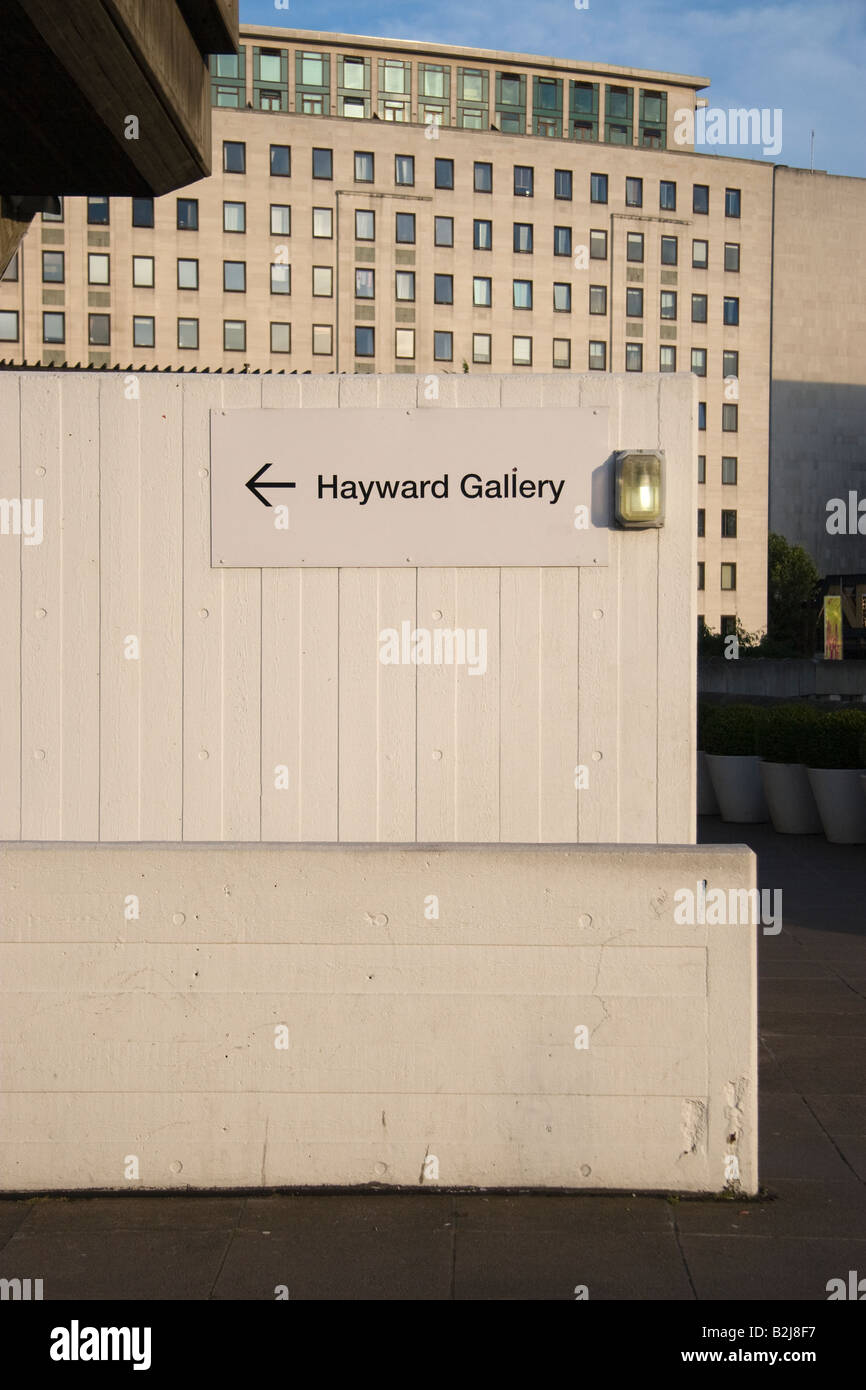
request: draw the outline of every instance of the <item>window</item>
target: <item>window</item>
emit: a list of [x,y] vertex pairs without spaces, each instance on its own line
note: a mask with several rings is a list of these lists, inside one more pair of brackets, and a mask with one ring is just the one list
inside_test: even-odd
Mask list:
[[[65,253],[61,251],[42,251],[42,283],[64,283],[65,277]],[[108,256],[102,258],[107,262]]]
[[111,341],[110,328],[111,322],[109,314],[89,314],[88,319],[88,341],[90,346],[109,346]]
[[272,51],[261,51],[259,55],[259,79],[263,82],[271,82],[280,83],[282,79],[281,53],[277,50]]
[[246,321],[224,320],[224,351],[246,351]]
[[607,259],[607,232],[603,230],[590,230],[590,255],[591,259]]
[[737,218],[741,217],[741,190],[734,188],[726,188],[725,197],[725,213],[726,217]]
[[0,278],[0,280],[8,282],[17,282],[19,278],[19,253],[17,250],[10,260],[5,270]]
[[223,202],[224,216],[224,232],[244,233],[246,229],[246,204],[242,202]]
[[434,331],[434,360],[441,361],[449,361],[453,360],[453,333],[446,331]]
[[707,350],[702,348],[691,348],[691,373],[705,378],[707,374]]
[[[333,267],[327,266],[312,266],[312,293],[314,297],[333,297]],[[356,298],[357,296],[357,276],[359,272],[356,271]],[[369,271],[365,273],[373,277],[373,272]]]
[[571,339],[566,339],[554,338],[553,343],[553,364],[554,368],[570,368],[571,362]]
[[197,350],[199,345],[199,320],[195,318],[179,318],[177,322],[178,332],[178,348]]
[[705,587],[705,562],[699,561],[697,564],[698,577],[697,582],[697,587],[699,591],[703,591]]
[[154,200],[150,198],[132,198],[132,227],[154,228]]
[[661,264],[666,265],[677,265],[678,261],[678,238],[675,236],[661,236]]
[[533,224],[527,224],[515,223],[513,229],[513,248],[516,253],[532,253],[533,249]]
[[314,179],[333,180],[333,150],[325,148],[312,148],[312,175]]
[[737,538],[737,510],[722,509],[721,514],[721,538]]
[[434,274],[434,303],[441,304],[453,304],[453,276],[449,274]]
[[[19,337],[19,311],[2,310],[0,314],[0,341],[7,342],[17,342]],[[44,341],[50,341],[46,337]]]
[[692,322],[699,323],[707,323],[707,295],[703,294],[692,294]]
[[705,509],[702,508],[697,510],[697,534],[698,538],[705,538]]
[[434,220],[434,243],[438,246],[453,247],[454,243],[454,219],[450,217],[436,216]]
[[738,460],[736,456],[723,456],[721,463],[721,480],[723,485],[737,485],[738,464]]
[[108,197],[97,196],[87,198],[87,220],[89,225],[108,225],[110,220],[110,206]]
[[479,277],[475,276],[473,280],[473,304],[477,307],[492,307],[492,279],[488,277]]
[[513,280],[513,307],[516,309],[527,310],[531,310],[533,306],[533,282],[528,280]]
[[454,189],[454,163],[453,159],[435,158],[434,181],[435,187],[441,189]]
[[400,186],[414,186],[415,180],[415,162],[413,156],[405,155],[396,155],[395,160],[395,183]]
[[474,167],[474,191],[482,193],[492,193],[493,171],[493,167],[491,163],[481,162],[475,162]]
[[627,235],[627,260],[630,262],[637,262],[642,263],[644,259],[644,235],[639,233],[629,232]]
[[223,141],[223,172],[242,174],[246,173],[246,147],[244,142]]
[[430,65],[420,65],[420,94],[426,97],[441,98],[446,97],[445,82],[445,69],[440,66]]
[[693,187],[693,213],[698,214],[709,214],[709,185],[694,184]]
[[628,287],[626,291],[626,314],[628,318],[636,319],[643,317],[644,307],[644,292],[642,288]]
[[706,402],[702,401],[698,403],[698,427],[699,431],[705,431],[707,427],[706,421],[707,417]]
[[698,455],[698,478],[697,480],[699,484],[706,484],[706,455]]
[[556,169],[554,177],[554,194],[556,199],[567,200],[572,200],[573,196],[573,179],[572,172],[568,170],[562,170]]
[[353,90],[366,90],[367,84],[364,59],[356,57],[344,57],[342,61],[343,74],[342,87]]
[[638,372],[642,371],[643,365],[643,346],[639,343],[626,343],[626,356],[625,363],[627,371],[634,371]]
[[356,151],[354,155],[354,178],[356,182],[374,182],[374,172],[375,164],[373,152],[360,152]]
[[513,352],[512,361],[513,365],[517,365],[528,366],[532,365],[532,337],[513,336]]
[[492,356],[491,334],[474,333],[473,336],[473,363],[490,364]]
[[272,264],[270,268],[270,291],[272,295],[277,294],[289,295],[291,291],[291,269],[290,265]]
[[177,285],[179,289],[198,290],[199,286],[199,263],[197,259],[177,259]]
[[725,297],[723,308],[723,321],[725,325],[739,325],[739,298],[735,297]]
[[301,85],[318,86],[325,86],[325,64],[323,56],[313,53],[304,53],[301,58]]
[[313,217],[313,238],[331,238],[333,234],[333,210],[329,208],[317,208],[312,209]]
[[514,176],[514,195],[532,197],[534,193],[534,168],[530,166],[519,166],[515,165],[513,170]]
[[415,359],[415,329],[397,328],[395,336],[395,355],[397,359]]
[[198,230],[198,199],[177,198],[177,228],[181,230]]
[[355,326],[355,357],[373,357],[375,353],[375,332],[372,327],[364,326]]
[[642,207],[643,203],[643,182],[642,178],[626,177],[626,191],[625,200],[626,206],[633,207]]
[[396,242],[401,243],[414,244],[416,235],[415,230],[415,214],[398,212],[396,215]]
[[271,324],[271,352],[292,352],[292,324]]
[[607,344],[603,341],[591,341],[589,343],[589,359],[588,364],[590,370],[606,370],[606,354]]
[[554,256],[566,256],[570,257],[572,253],[572,230],[570,227],[554,226]]
[[604,174],[591,173],[591,184],[590,188],[591,196],[591,202],[596,203],[602,203],[606,204],[608,201],[608,176]]
[[355,234],[356,240],[371,241],[375,239],[375,211],[355,210]]
[[708,242],[705,240],[695,239],[692,245],[692,266],[695,268],[706,269],[708,265]]
[[473,243],[474,249],[481,250],[492,250],[492,221],[475,219],[474,224]]
[[663,373],[676,371],[676,347],[669,345],[662,345],[660,348],[660,361],[659,370]]
[[[153,257],[134,256],[132,261],[133,287],[153,288],[155,281],[155,262]],[[108,273],[107,266],[104,273]],[[107,283],[106,280],[99,283]]]
[[289,205],[270,205],[270,226],[271,234],[277,236],[291,236],[291,209]]
[[408,301],[413,302],[415,299],[415,272],[405,271],[396,271],[396,285],[395,296],[398,301]]
[[664,320],[676,320],[677,316],[677,291],[662,290],[660,297],[660,317]]
[[555,312],[571,312],[572,306],[572,289],[571,284],[559,282],[553,284],[553,306]]
[[661,180],[660,183],[660,195],[659,204],[660,210],[676,210],[676,182]]
[[272,177],[289,177],[291,173],[291,162],[290,147],[286,145],[278,145],[270,144],[270,173]]
[[333,325],[312,325],[312,349],[313,355],[333,355]]
[[738,405],[734,403],[724,403],[722,407],[722,428],[723,432],[738,432]]
[[737,567],[735,563],[726,563],[721,563],[721,581],[720,586],[722,590],[729,591],[735,591],[737,587],[736,574]]
[[725,271],[734,272],[739,272],[740,268],[740,244],[736,243],[725,243],[724,254],[724,267]]
[[42,222],[62,222],[64,219],[64,201],[62,197],[58,199],[59,205],[59,211],[44,211],[42,214]]
[[607,313],[607,287],[603,285],[591,285],[589,288],[589,311],[592,316],[594,314],[603,315]]
[[737,635],[737,619],[735,615],[722,615],[720,619],[720,633],[724,637]]
[[43,312],[43,341],[47,343],[61,344],[65,342],[65,312]]
[[739,373],[738,368],[739,355],[738,351],[727,350],[723,352],[723,378],[738,377]]
[[[355,272],[355,298],[360,299],[373,299],[375,295],[375,270],[365,268],[357,268]],[[318,292],[315,287],[315,270],[314,273],[314,295]],[[326,293],[330,294],[332,289],[328,289]]]
[[133,346],[143,348],[153,348],[155,344],[155,319],[151,316],[135,316],[133,320]]

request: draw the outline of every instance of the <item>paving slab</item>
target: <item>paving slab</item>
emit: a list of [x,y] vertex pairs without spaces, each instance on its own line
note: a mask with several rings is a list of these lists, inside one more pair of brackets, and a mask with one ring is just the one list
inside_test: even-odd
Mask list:
[[30,1235],[25,1228],[9,1240],[0,1253],[0,1278],[27,1277],[44,1279],[44,1300],[203,1300],[209,1297],[231,1240],[231,1233],[182,1229],[161,1232],[147,1231],[46,1231]]
[[[370,1228],[366,1233],[309,1225],[292,1235],[269,1235],[249,1229],[237,1232],[211,1295],[216,1300],[276,1300],[278,1288],[286,1288],[289,1301],[410,1300],[438,1301],[451,1299],[454,1229],[424,1229]],[[374,1195],[367,1199],[373,1208],[380,1199]]]
[[835,1237],[796,1236],[732,1236],[683,1233],[679,1239],[699,1300],[792,1301],[827,1301],[826,1285],[831,1278],[846,1277],[850,1269],[866,1269],[866,1239]]
[[617,1299],[648,1300],[690,1300],[694,1295],[675,1234],[660,1232],[613,1235],[603,1229],[586,1235],[573,1232],[519,1232],[502,1230],[459,1234],[456,1249],[454,1296],[459,1300],[576,1300],[575,1288],[585,1285],[590,1301]]

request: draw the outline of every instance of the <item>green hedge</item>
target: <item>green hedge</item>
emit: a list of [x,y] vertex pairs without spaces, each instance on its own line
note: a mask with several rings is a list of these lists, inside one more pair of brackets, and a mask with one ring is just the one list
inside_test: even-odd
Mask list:
[[757,755],[759,751],[758,743],[759,729],[763,721],[765,712],[762,708],[746,704],[735,704],[723,706],[707,706],[702,717],[699,713],[699,732],[702,738],[703,749],[706,753],[733,756],[744,756]]
[[775,706],[764,710],[764,716],[759,729],[758,749],[761,757],[768,762],[787,764],[794,764],[803,762],[804,742],[810,729],[822,716],[815,706],[793,704]]
[[807,766],[826,769],[856,769],[866,767],[866,711],[854,709],[846,709],[821,714],[813,724],[803,729],[802,760]]

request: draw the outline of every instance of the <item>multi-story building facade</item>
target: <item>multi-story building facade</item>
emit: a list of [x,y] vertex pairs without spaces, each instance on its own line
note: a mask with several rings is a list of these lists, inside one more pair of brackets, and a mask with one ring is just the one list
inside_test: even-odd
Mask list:
[[697,153],[680,139],[682,111],[693,112],[708,79],[488,51],[268,28],[241,28],[241,55],[213,58],[214,174],[178,193],[156,199],[68,198],[60,214],[35,221],[0,288],[0,355],[8,361],[148,368],[317,372],[694,372],[699,380],[699,609],[711,627],[759,629],[765,623],[770,395],[774,167],[766,163]]

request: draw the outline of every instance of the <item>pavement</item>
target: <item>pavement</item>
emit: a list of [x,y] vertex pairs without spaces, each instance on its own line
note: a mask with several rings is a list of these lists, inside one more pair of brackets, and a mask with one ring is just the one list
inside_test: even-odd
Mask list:
[[831,846],[821,837],[780,837],[768,826],[734,826],[706,816],[699,821],[702,842],[747,843],[758,853],[760,884],[783,891],[784,930],[777,936],[759,936],[760,1096],[760,1197],[754,1200],[614,1195],[400,1193],[63,1197],[0,1200],[0,1277],[43,1277],[45,1300],[273,1300],[279,1287],[292,1300],[572,1300],[584,1285],[590,1300],[826,1300],[828,1279],[866,1276],[866,846]]

